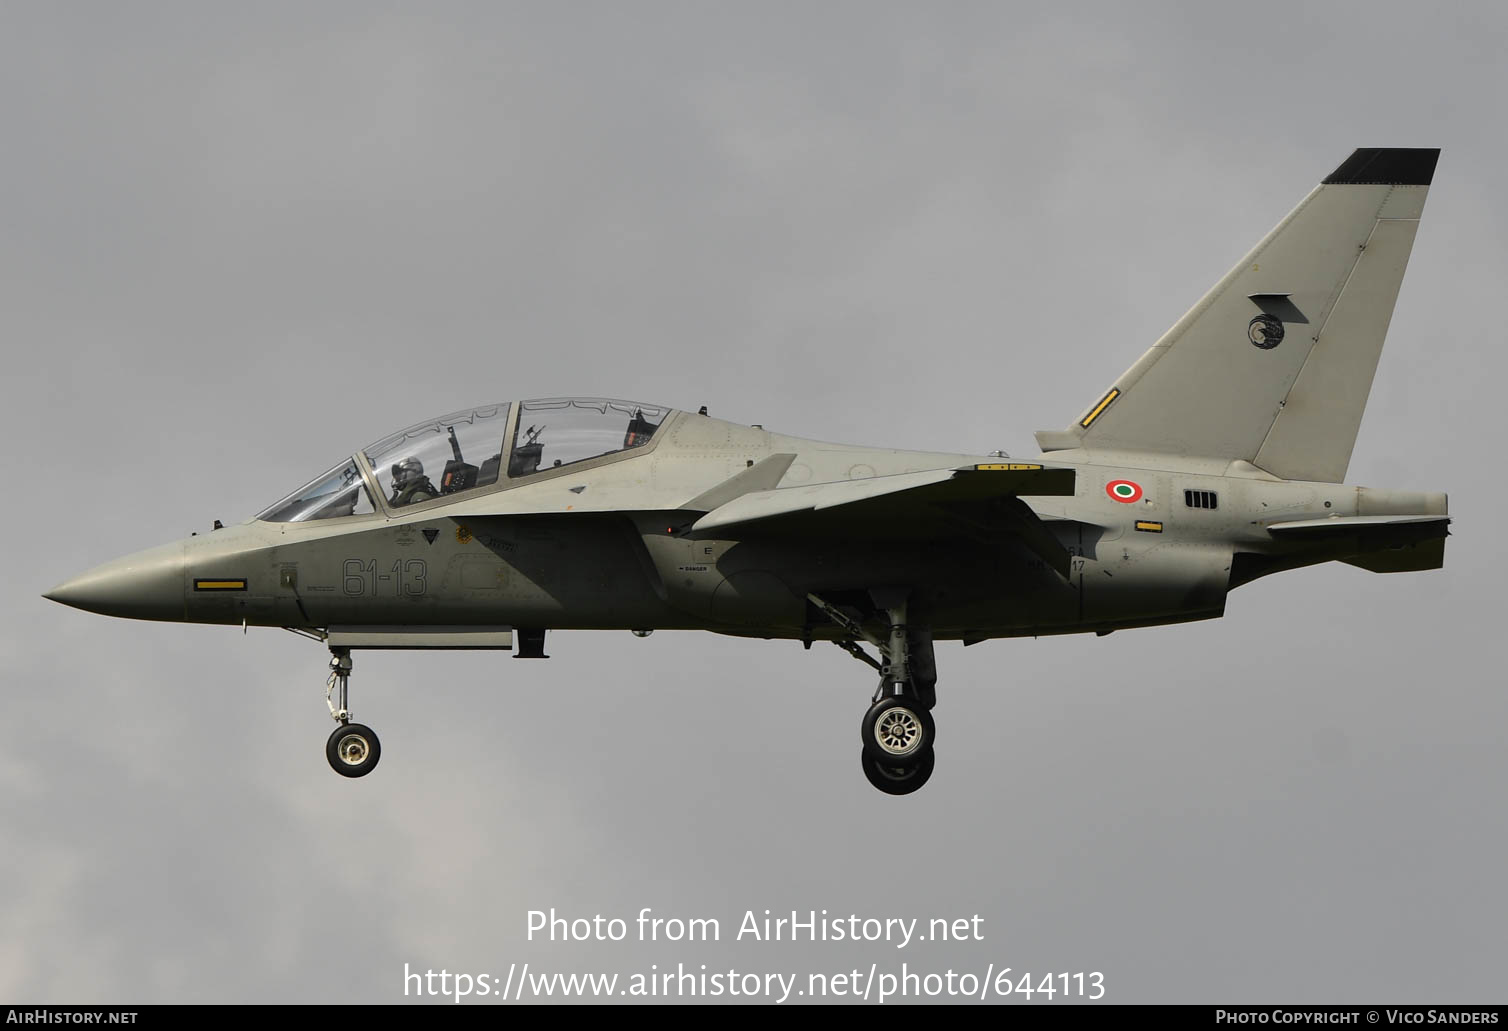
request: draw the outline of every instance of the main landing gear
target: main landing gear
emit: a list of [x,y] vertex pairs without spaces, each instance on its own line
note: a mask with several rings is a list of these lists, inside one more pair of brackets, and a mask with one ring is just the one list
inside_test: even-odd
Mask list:
[[[807,600],[849,635],[835,643],[879,672],[880,682],[861,724],[861,761],[865,775],[872,785],[887,794],[904,795],[920,789],[930,778],[935,767],[934,749],[935,727],[931,711],[936,703],[936,675],[934,651],[930,631],[908,625],[906,592],[897,590],[870,591],[876,606],[888,616],[889,632],[885,637],[872,633],[847,611],[813,594]],[[880,653],[881,660],[874,659],[858,641],[866,641]]]
[[326,747],[327,760],[336,773],[346,777],[355,778],[365,776],[375,768],[381,756],[381,742],[370,728],[351,721],[348,706],[348,681],[353,666],[349,648],[332,647],[326,698],[332,716],[339,725],[329,738]]

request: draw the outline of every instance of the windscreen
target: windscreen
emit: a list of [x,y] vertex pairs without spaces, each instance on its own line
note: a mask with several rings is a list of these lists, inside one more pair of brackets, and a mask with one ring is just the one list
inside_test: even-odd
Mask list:
[[257,519],[270,522],[296,522],[373,513],[374,508],[364,484],[360,470],[353,459],[348,459],[257,515]]

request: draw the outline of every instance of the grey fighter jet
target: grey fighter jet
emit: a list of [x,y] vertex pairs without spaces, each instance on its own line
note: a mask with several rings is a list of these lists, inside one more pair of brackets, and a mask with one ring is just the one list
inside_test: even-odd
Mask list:
[[356,649],[505,649],[518,658],[543,658],[547,631],[690,629],[839,646],[877,671],[879,683],[862,723],[862,769],[879,790],[902,795],[924,785],[934,769],[935,643],[1117,630],[1221,617],[1229,591],[1271,573],[1334,560],[1382,574],[1440,568],[1448,524],[1446,495],[1342,485],[1439,151],[1432,149],[1361,149],[1352,154],[1064,430],[1039,432],[1040,458],[910,452],[816,442],[657,405],[584,396],[475,406],[392,433],[343,460],[248,521],[120,558],[64,582],[45,597],[81,609],[128,618],[288,628],[325,644],[331,655],[325,696],[337,725],[325,751],[337,774],[364,777],[380,760],[378,736],[349,717],[348,682]]

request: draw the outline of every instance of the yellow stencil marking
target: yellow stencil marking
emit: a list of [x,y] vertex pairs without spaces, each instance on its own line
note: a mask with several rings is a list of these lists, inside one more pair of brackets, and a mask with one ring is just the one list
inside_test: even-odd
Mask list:
[[1118,397],[1120,392],[1118,388],[1112,388],[1080,423],[1081,427],[1087,429],[1110,405]]

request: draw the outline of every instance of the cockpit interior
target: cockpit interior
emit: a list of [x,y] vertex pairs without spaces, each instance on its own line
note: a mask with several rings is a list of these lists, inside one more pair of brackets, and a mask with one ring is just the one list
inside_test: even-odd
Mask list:
[[648,446],[672,410],[663,406],[600,398],[577,397],[541,399],[474,407],[419,423],[380,439],[258,514],[256,519],[269,522],[299,522],[396,510],[472,491],[502,488],[555,469]]

